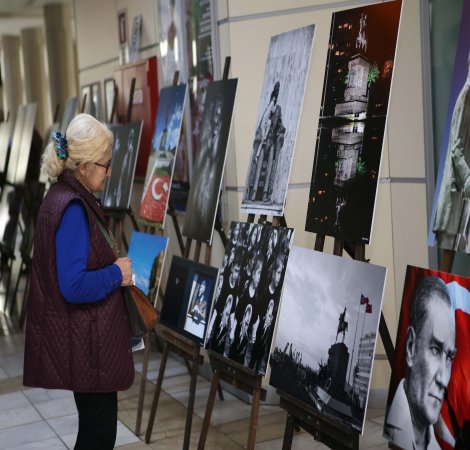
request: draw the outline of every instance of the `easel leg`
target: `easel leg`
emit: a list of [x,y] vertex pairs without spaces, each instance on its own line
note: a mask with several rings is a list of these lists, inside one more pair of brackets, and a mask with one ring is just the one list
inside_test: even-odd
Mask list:
[[289,413],[287,415],[286,424],[283,442],[282,450],[290,450],[292,446],[294,430],[294,420],[293,416]]
[[220,381],[217,388],[218,392],[219,400],[224,401],[224,396],[222,387],[220,383]]
[[145,393],[146,383],[146,379],[148,371],[148,366],[150,355],[150,338],[151,332],[145,337],[145,347],[143,363],[140,386],[139,395],[135,433],[138,437],[141,433],[141,424],[143,409]]
[[148,445],[152,433],[153,425],[155,420],[156,412],[159,400],[166,364],[168,356],[168,347],[165,342],[165,346],[160,366],[157,382],[154,393],[154,397],[152,403],[147,429],[145,437],[145,441]]
[[201,430],[201,433],[198,445],[198,450],[204,450],[212,413],[216,394],[220,379],[220,374],[217,368],[214,372],[211,387],[207,404],[204,418]]
[[260,387],[255,390],[253,397],[253,400],[251,412],[249,431],[247,447],[247,450],[254,450],[256,441],[257,424],[258,420],[260,401],[261,393],[261,389]]
[[189,449],[192,421],[193,412],[195,397],[196,386],[198,373],[198,367],[199,363],[198,359],[195,359],[192,364],[191,377],[188,404],[186,420],[184,440],[183,446],[183,450],[187,450]]

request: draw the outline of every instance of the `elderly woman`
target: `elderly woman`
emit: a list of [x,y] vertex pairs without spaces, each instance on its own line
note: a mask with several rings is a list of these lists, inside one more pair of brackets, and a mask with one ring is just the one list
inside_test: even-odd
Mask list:
[[52,186],[42,202],[36,223],[32,274],[28,301],[24,369],[24,386],[73,390],[79,418],[79,427],[75,450],[113,449],[116,437],[117,417],[117,391],[128,389],[134,381],[134,367],[130,344],[130,334],[121,286],[132,285],[132,268],[129,258],[118,258],[112,235],[104,229],[105,217],[99,203],[93,194],[102,191],[106,179],[110,174],[110,164],[113,135],[106,126],[87,114],[79,114],[71,122],[65,135],[59,132],[52,133],[53,142],[47,147],[43,156],[43,169],[52,177],[57,177],[57,183]]

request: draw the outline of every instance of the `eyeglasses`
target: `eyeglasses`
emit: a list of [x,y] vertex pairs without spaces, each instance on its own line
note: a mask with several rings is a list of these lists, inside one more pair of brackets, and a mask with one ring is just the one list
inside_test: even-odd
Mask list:
[[98,166],[102,167],[106,169],[106,174],[109,170],[111,165],[111,161],[110,160],[107,164],[103,164],[96,162],[92,163]]

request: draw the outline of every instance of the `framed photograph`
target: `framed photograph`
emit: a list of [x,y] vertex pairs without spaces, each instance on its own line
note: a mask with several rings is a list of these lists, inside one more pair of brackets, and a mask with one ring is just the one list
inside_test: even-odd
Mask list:
[[203,344],[218,272],[216,268],[182,258],[174,255],[171,265],[161,314],[160,322],[201,345]]
[[117,12],[118,18],[118,28],[119,46],[123,45],[127,43],[127,9],[123,9]]
[[78,97],[71,97],[67,99],[60,124],[60,129],[64,134],[66,131],[68,126],[77,113]]
[[293,233],[293,229],[248,223],[232,222],[229,237],[219,278],[212,312],[206,337],[205,347],[223,355],[261,375],[265,375],[268,362],[276,321],[283,284],[283,280]]
[[156,306],[160,282],[168,244],[168,237],[133,231],[131,235],[129,246],[128,256],[132,261],[132,266],[135,277],[135,285],[143,291]]
[[231,127],[233,111],[238,79],[228,79],[209,83],[206,96],[200,132],[197,146],[198,150],[195,158],[186,214],[182,232],[187,237],[208,243],[212,242],[213,229],[218,205],[223,174],[226,158],[228,140]]
[[105,123],[111,123],[111,115],[114,101],[115,89],[115,85],[114,78],[109,78],[104,80],[104,95]]
[[82,85],[80,92],[81,92],[80,105],[80,113],[90,113],[91,91],[90,85],[84,85],[83,87]]
[[126,124],[113,124],[109,126],[114,136],[114,145],[112,153],[111,166],[111,176],[107,177],[105,186],[101,197],[103,209],[125,210],[129,209],[136,164],[139,150],[143,121]]
[[405,280],[393,363],[384,423],[384,437],[400,448],[414,448],[416,442],[426,442],[427,449],[469,449],[470,399],[469,376],[470,370],[470,279],[447,273],[408,265]]
[[168,203],[171,189],[176,157],[180,136],[187,93],[187,84],[179,84],[181,85],[164,88],[160,91],[155,127],[145,180],[143,194],[139,211],[140,220],[148,225],[160,228],[164,228]]
[[370,243],[382,152],[392,81],[402,2],[395,0],[336,12],[332,14],[322,95],[322,99],[308,202],[305,230],[355,242]]
[[315,25],[310,25],[271,37],[265,70],[262,92],[258,111],[250,161],[246,178],[241,208],[241,212],[283,216],[293,153],[311,55]]
[[91,96],[90,99],[90,114],[97,119],[101,120],[101,82],[95,82],[90,85]]
[[386,274],[386,268],[294,246],[290,253],[285,277],[281,308],[274,349],[270,359],[271,371],[270,384],[301,401],[308,407],[352,429],[363,432],[367,404]]

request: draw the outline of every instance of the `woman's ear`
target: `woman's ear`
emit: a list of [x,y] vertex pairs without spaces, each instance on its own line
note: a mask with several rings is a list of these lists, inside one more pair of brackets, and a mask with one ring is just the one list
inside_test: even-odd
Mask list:
[[84,161],[80,162],[78,168],[81,175],[84,176],[86,175],[88,166],[88,162],[82,162]]

